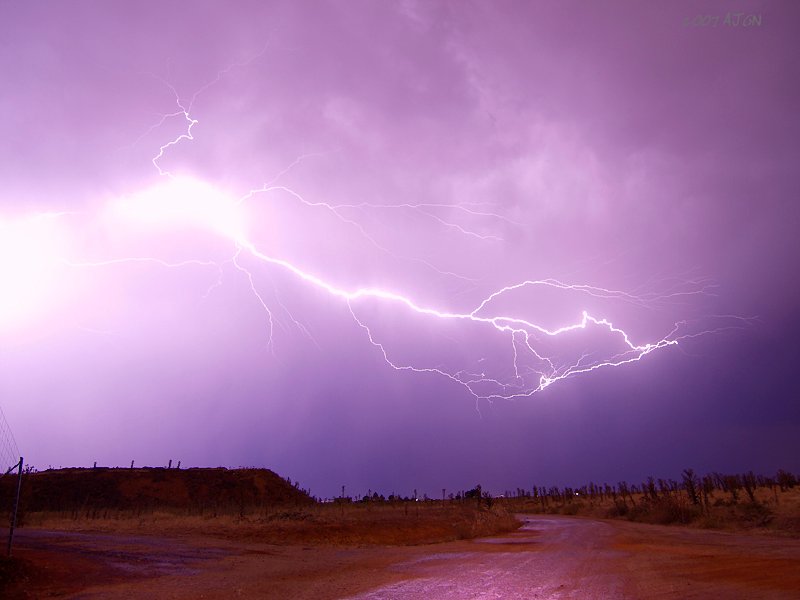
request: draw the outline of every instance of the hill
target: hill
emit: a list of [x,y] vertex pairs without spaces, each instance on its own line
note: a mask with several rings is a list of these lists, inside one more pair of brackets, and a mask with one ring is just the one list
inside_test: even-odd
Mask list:
[[[318,503],[296,485],[266,469],[256,469],[72,468],[24,474],[18,526],[28,528],[122,535],[194,535],[280,544],[329,545],[409,545],[457,540],[491,535],[519,528],[520,522],[500,506],[490,507],[481,501],[461,499],[457,501],[406,500],[353,502],[350,498],[338,502]],[[0,477],[0,510],[8,514],[16,488],[17,476]]]
[[[232,511],[265,506],[307,505],[316,502],[305,492],[268,469],[190,468],[186,469],[140,468],[101,468],[74,468],[43,471],[23,475],[21,505],[22,512],[66,511],[87,513],[110,509],[145,511],[164,508],[201,513],[208,511]],[[17,478],[13,476],[5,476],[0,479],[0,506],[10,510]]]

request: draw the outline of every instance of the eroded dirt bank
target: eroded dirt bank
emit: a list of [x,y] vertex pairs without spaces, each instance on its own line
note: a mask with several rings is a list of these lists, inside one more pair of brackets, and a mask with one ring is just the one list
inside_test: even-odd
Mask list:
[[516,532],[494,538],[422,546],[350,548],[285,546],[207,538],[202,536],[170,537],[86,534],[29,530],[20,532],[15,554],[33,567],[29,577],[8,597],[21,598],[236,598],[363,598],[730,598],[797,598],[800,590],[800,540],[553,516],[525,516],[525,526]]

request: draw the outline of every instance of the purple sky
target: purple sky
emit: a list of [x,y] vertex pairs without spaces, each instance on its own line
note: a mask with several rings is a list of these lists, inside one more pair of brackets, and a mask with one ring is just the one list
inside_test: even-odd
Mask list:
[[[794,2],[658,3],[480,2],[0,2],[0,402],[26,461],[36,466],[157,464],[267,466],[325,497],[341,490],[437,494],[481,484],[488,490],[677,475],[686,466],[701,471],[800,470],[800,385],[797,377],[800,292],[798,140],[800,10]],[[637,352],[601,323],[554,336],[540,332],[580,323],[584,311],[625,331]],[[592,292],[531,285],[503,293],[473,314],[492,293],[530,279],[591,286]],[[438,314],[424,314],[388,297],[342,298],[366,288],[392,292]],[[725,24],[726,14],[760,15],[760,25]],[[517,333],[497,330],[512,323],[442,316],[513,317]],[[559,380],[539,390],[542,375]],[[599,365],[640,358],[616,368]]]

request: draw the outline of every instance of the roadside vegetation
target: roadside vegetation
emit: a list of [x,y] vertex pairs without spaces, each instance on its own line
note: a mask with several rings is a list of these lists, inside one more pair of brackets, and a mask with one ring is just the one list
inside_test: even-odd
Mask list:
[[[533,486],[494,496],[478,486],[470,490],[441,495],[441,499],[417,496],[381,495],[371,490],[362,496],[342,496],[324,500],[316,499],[294,482],[265,469],[175,469],[153,468],[125,469],[96,468],[90,469],[29,470],[24,476],[18,526],[61,530],[173,535],[201,535],[279,544],[340,545],[406,545],[434,543],[495,535],[519,528],[515,513],[537,513],[621,519],[652,524],[677,524],[742,531],[750,530],[800,536],[800,482],[794,474],[781,470],[773,476],[710,473],[699,477],[691,468],[683,471],[680,480],[648,478],[641,483],[589,484],[578,487]],[[0,507],[9,512],[16,478],[0,477]]]
[[533,487],[529,490],[519,489],[505,494],[501,502],[510,510],[521,512],[583,516],[598,518],[616,518],[652,524],[680,524],[706,528],[771,532],[800,537],[800,482],[795,474],[781,470],[773,476],[761,476],[750,472],[742,474],[729,474],[711,473],[699,477],[691,468],[682,471],[681,480],[648,478],[639,484],[620,482],[615,485],[590,483],[579,487]]
[[[172,469],[156,468],[124,469],[95,468],[30,471],[24,476],[18,526],[73,531],[170,535],[201,535],[278,544],[345,545],[413,545],[459,540],[494,535],[516,529],[520,525],[508,507],[483,499],[479,489],[463,494],[457,501],[410,497],[367,495],[356,498],[343,496],[327,501],[320,501],[312,497],[297,484],[265,469]],[[8,512],[16,478],[0,477],[0,498]]]

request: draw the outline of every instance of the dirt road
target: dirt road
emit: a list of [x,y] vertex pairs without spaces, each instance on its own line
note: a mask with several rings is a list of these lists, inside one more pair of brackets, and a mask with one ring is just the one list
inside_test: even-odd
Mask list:
[[478,540],[472,546],[491,545],[502,552],[471,551],[460,553],[431,553],[403,565],[409,576],[406,580],[352,597],[356,600],[401,598],[478,599],[580,598],[584,599],[637,598],[800,598],[800,541],[737,535],[680,528],[655,527],[638,524],[543,516],[525,517],[526,523],[520,531],[499,538]]
[[43,567],[45,576],[32,579],[14,594],[20,598],[55,597],[89,599],[116,598],[304,598],[364,600],[402,598],[420,599],[637,598],[800,598],[800,540],[564,517],[524,516],[525,524],[519,531],[497,538],[414,547],[320,548],[243,543],[198,537],[172,538],[75,534],[24,530],[19,534],[16,554]]

